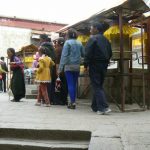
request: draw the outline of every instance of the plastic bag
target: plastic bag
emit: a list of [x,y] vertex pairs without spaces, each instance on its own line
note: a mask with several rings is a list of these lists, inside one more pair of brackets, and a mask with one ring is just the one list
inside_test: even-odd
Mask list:
[[55,83],[55,92],[60,92],[61,88],[61,81],[59,76],[58,76]]

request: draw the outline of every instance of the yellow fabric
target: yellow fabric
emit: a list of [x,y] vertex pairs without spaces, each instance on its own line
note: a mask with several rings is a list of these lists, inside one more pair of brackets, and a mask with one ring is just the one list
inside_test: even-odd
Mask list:
[[[117,25],[113,25],[115,26],[111,26],[108,30],[106,30],[104,34],[106,38],[107,37],[110,41],[110,35],[120,34],[118,33],[120,33],[119,26]],[[128,25],[123,25],[122,31],[123,29],[123,34],[127,34],[131,36],[132,34],[138,31],[138,29],[136,28],[131,27]]]
[[[140,33],[138,37],[133,39],[132,41],[132,45],[135,46],[141,46],[141,35]],[[143,37],[143,43],[144,43],[146,39],[147,41],[147,34],[148,33],[144,32]]]
[[5,73],[6,73],[6,71],[2,69],[1,64],[0,65],[0,74]]
[[33,57],[25,57],[24,60],[24,62],[33,62],[34,58],[33,60]]
[[139,38],[135,39],[132,40],[132,45],[135,46],[140,46],[141,44],[141,39]]
[[84,45],[86,44],[90,37],[91,36],[85,35],[79,35],[77,39],[79,41]]
[[39,82],[50,82],[51,80],[50,68],[54,65],[55,65],[55,64],[50,57],[46,56],[44,57],[39,59],[39,68],[37,70],[36,77],[36,81]]

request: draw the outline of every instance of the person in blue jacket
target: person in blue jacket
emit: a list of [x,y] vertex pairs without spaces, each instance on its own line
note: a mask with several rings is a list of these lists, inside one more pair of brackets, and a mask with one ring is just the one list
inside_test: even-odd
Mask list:
[[67,33],[67,39],[64,44],[61,56],[60,63],[58,70],[58,74],[60,74],[64,70],[67,82],[68,87],[68,91],[70,98],[70,103],[68,104],[68,108],[71,109],[75,109],[76,107],[76,88],[79,75],[80,67],[80,63],[81,57],[84,57],[84,49],[82,43],[77,40],[77,34],[76,30],[72,29],[69,29]]

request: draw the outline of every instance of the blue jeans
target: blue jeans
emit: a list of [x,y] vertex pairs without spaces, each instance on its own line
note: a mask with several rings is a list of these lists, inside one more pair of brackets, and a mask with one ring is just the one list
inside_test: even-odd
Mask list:
[[65,74],[67,82],[68,88],[68,92],[70,97],[71,103],[75,103],[76,97],[76,89],[79,73],[80,72],[70,71],[65,71]]
[[91,108],[96,112],[97,111],[105,111],[108,106],[108,105],[104,91],[103,86],[104,81],[107,70],[108,63],[99,63],[95,64],[90,64],[89,67],[89,74],[91,82],[93,89],[93,96]]

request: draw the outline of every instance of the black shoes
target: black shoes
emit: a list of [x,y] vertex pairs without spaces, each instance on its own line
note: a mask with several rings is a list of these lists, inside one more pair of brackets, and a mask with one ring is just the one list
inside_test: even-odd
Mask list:
[[20,102],[20,100],[18,100],[12,99],[11,102]]
[[76,109],[76,104],[75,103],[71,103],[66,107],[69,109]]

